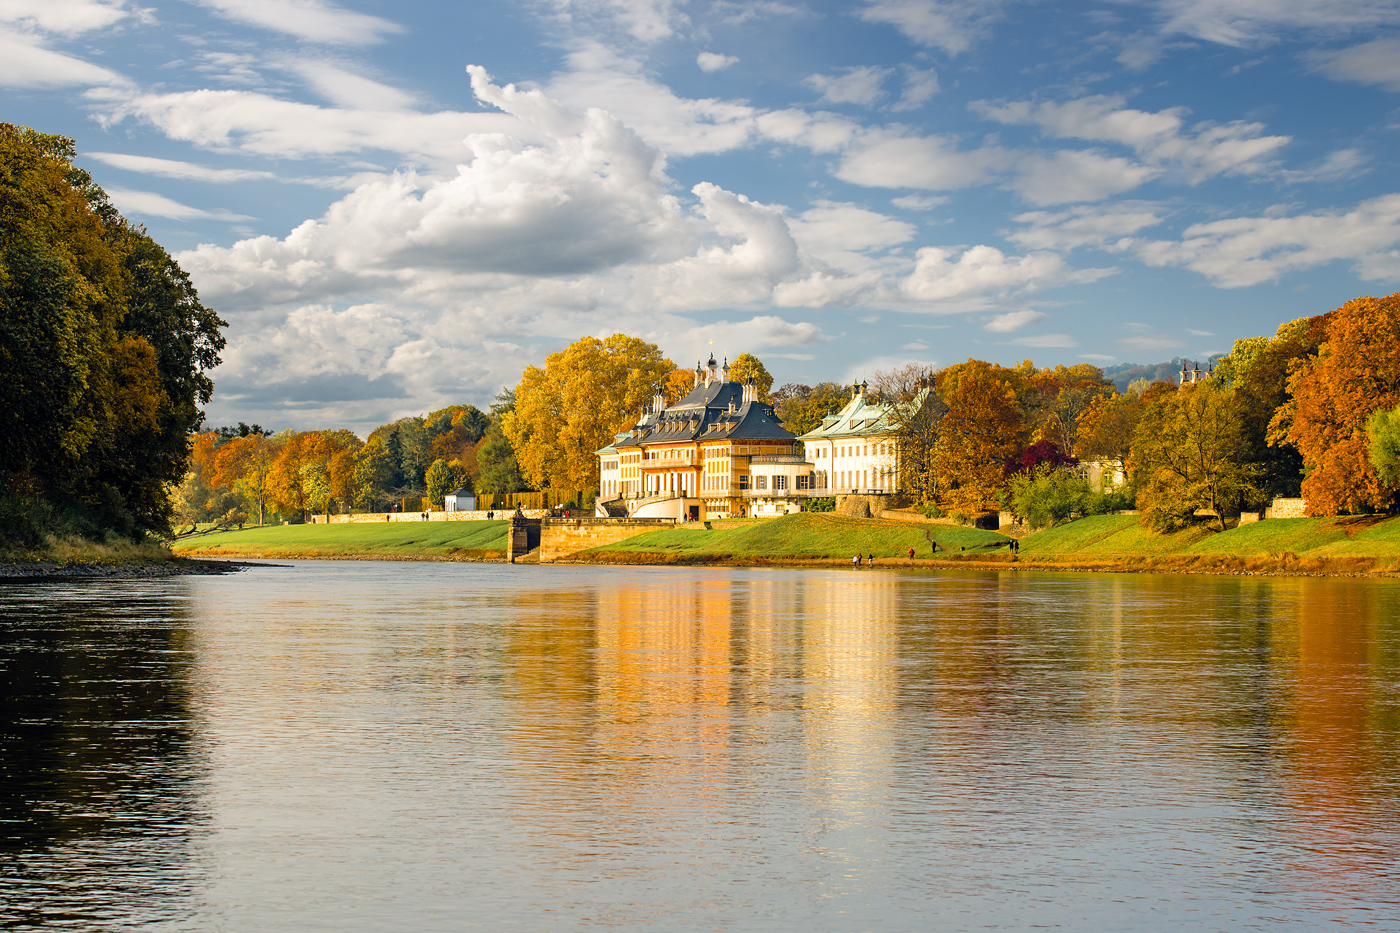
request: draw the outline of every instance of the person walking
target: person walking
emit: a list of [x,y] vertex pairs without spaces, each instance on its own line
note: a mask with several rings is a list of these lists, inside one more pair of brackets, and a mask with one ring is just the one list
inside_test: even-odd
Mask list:
[[867,555],[867,567],[873,568],[874,564],[874,559],[873,552]]
[[858,553],[853,556],[852,561],[853,567],[859,568],[861,565],[861,555]]
[[911,547],[909,550],[908,555],[910,560],[914,559],[915,555],[915,550]]

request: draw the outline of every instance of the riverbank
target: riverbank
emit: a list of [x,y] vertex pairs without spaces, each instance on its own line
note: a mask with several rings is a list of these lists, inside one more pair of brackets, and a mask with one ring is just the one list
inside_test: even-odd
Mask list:
[[103,578],[146,578],[230,573],[242,569],[244,565],[229,561],[204,561],[176,554],[159,541],[133,542],[129,541],[99,542],[70,537],[52,539],[43,548],[0,551],[0,583],[33,582]]
[[[1201,524],[1172,534],[1157,535],[1139,526],[1135,516],[1092,516],[1022,537],[1018,555],[1011,554],[1009,538],[996,532],[953,525],[850,518],[832,514],[801,513],[777,519],[721,521],[678,525],[570,555],[561,562],[624,565],[790,566],[795,567],[850,566],[855,553],[876,558],[876,566],[909,568],[1297,575],[1385,574],[1400,572],[1400,520],[1377,516],[1269,520],[1219,532]],[[504,561],[507,525],[503,520],[470,522],[300,525],[203,532],[176,541],[175,553],[194,558]]]
[[462,561],[504,561],[508,523],[502,520],[451,522],[348,523],[251,527],[240,530],[206,530],[179,538],[172,545],[174,552],[183,556],[221,558],[411,560]]

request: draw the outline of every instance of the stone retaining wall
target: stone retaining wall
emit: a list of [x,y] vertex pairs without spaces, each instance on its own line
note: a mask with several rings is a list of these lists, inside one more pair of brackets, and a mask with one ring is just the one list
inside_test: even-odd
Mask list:
[[1301,498],[1279,498],[1274,499],[1271,507],[1266,510],[1266,517],[1271,519],[1298,518],[1306,517],[1306,500]]
[[[336,523],[385,522],[420,522],[424,520],[421,512],[396,512],[392,513],[352,513],[311,516],[311,522],[317,524]],[[491,512],[485,510],[463,511],[433,511],[427,513],[429,521],[476,521],[492,519],[497,520],[507,520],[514,514],[514,510],[499,510]],[[549,510],[524,510],[524,515],[528,518],[542,518],[549,515]]]
[[647,532],[674,527],[675,521],[668,519],[609,519],[589,517],[573,519],[546,519],[541,522],[540,551],[539,560],[543,563],[553,561],[584,550],[608,544],[613,544]]

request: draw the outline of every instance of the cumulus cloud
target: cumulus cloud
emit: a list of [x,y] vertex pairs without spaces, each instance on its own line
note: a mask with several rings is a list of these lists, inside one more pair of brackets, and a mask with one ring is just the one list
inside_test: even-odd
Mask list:
[[1286,216],[1266,216],[1228,219],[1189,226],[1178,241],[1157,240],[1134,243],[1138,256],[1150,266],[1182,266],[1202,274],[1218,287],[1236,288],[1278,280],[1284,274],[1347,259],[1362,279],[1385,281],[1400,280],[1400,254],[1393,249],[1400,240],[1400,193],[1369,199],[1348,212],[1322,211]]
[[1310,52],[1305,57],[1313,69],[1335,79],[1377,85],[1391,91],[1400,91],[1400,38],[1384,38],[1343,49]]
[[873,66],[848,67],[835,75],[813,74],[803,80],[805,85],[819,92],[822,102],[844,104],[872,105],[884,95],[883,84],[887,77],[892,73],[892,69]]
[[850,270],[864,270],[874,265],[865,255],[868,251],[886,248],[908,242],[917,234],[917,228],[913,225],[850,203],[819,201],[814,207],[789,220],[788,226],[799,245],[806,253],[834,267]]
[[1040,289],[1070,281],[1089,281],[1110,274],[1112,270],[1073,270],[1056,254],[1045,252],[1032,253],[1019,257],[1008,257],[994,247],[980,245],[968,249],[955,257],[955,251],[926,246],[917,252],[914,270],[900,285],[906,297],[922,302],[951,302],[989,298]]
[[702,52],[697,55],[696,64],[704,73],[712,73],[724,70],[739,62],[739,58],[720,53],[710,52]]
[[944,196],[907,195],[891,199],[891,204],[907,210],[922,211],[927,211],[947,203],[949,199]]
[[388,35],[403,32],[400,25],[381,18],[352,11],[322,0],[196,0],[200,5],[227,19],[292,36],[302,40],[321,44],[359,46],[379,43]]
[[1001,15],[1001,3],[997,0],[868,0],[858,15],[867,21],[892,25],[913,42],[955,54],[963,52],[987,33],[989,25]]
[[1014,332],[1032,324],[1048,319],[1048,315],[1042,312],[1031,310],[1021,310],[996,315],[983,326],[983,330],[995,333],[1007,333]]

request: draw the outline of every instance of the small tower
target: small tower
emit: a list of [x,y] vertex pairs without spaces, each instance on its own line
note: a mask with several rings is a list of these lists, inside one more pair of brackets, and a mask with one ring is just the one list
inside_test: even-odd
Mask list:
[[729,382],[729,365],[727,359],[727,353],[724,360],[723,368],[721,372],[721,381],[725,382]]
[[699,388],[703,382],[703,370],[699,358],[697,358],[697,365],[694,371],[694,387]]
[[1179,388],[1183,387],[1188,384],[1189,370],[1186,361],[1183,360],[1180,372],[1180,377]]
[[712,353],[707,364],[705,376],[705,387],[708,388],[718,377],[718,365]]

